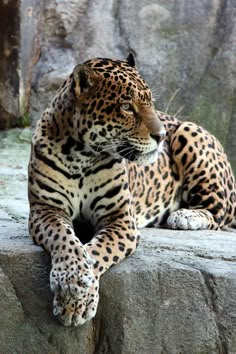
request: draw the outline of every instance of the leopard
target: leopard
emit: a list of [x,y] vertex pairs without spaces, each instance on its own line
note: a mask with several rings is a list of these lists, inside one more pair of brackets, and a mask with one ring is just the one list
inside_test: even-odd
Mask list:
[[50,280],[50,287],[53,294],[53,313],[64,326],[79,326],[94,318],[98,307],[100,278],[110,267],[117,264],[135,252],[140,240],[140,230],[145,227],[167,228],[178,230],[220,230],[235,221],[236,207],[235,179],[230,164],[222,146],[216,137],[199,125],[189,121],[182,121],[173,116],[156,110],[152,92],[137,69],[134,56],[130,54],[126,60],[103,58],[90,59],[76,66],[73,71],[63,83],[37,123],[32,137],[31,152],[28,170],[29,226],[29,234],[34,243],[42,247],[50,256],[51,261]]

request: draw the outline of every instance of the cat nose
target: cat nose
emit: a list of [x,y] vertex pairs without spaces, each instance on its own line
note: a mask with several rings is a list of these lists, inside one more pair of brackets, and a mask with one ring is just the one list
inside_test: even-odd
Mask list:
[[158,144],[162,141],[163,141],[166,135],[166,130],[164,129],[162,129],[159,133],[155,134],[150,134],[150,135],[157,143]]

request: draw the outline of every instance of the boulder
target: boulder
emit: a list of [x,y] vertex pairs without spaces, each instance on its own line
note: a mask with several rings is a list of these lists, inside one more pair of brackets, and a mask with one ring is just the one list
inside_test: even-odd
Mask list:
[[94,320],[79,328],[64,328],[52,315],[52,303],[53,297],[49,287],[50,258],[40,247],[35,246],[28,237],[27,222],[28,209],[27,194],[27,168],[30,146],[30,130],[14,130],[0,133],[0,312],[0,353],[43,354],[47,353],[60,354],[214,354],[236,354],[236,233],[219,231],[179,231],[160,229],[142,229],[141,241],[136,253],[105,273],[101,279],[100,300],[97,314]]
[[96,318],[79,328],[64,328],[52,315],[52,295],[49,288],[50,259],[41,248],[34,246],[28,237],[25,223],[17,223],[6,213],[2,211],[0,215],[0,240],[1,244],[0,257],[0,306],[2,315],[0,317],[0,353],[21,352],[28,353],[95,354],[167,354],[171,353],[194,354],[224,353],[232,354],[236,353],[236,240],[235,233],[225,232],[201,231],[197,232],[154,229],[143,229],[141,243],[136,253],[105,273],[101,280],[100,301]]
[[236,79],[235,71],[236,63],[236,44],[235,40],[236,26],[235,18],[236,4],[234,0],[225,1],[217,0],[209,2],[208,0],[198,1],[177,0],[173,3],[169,2],[146,0],[141,2],[137,0],[122,0],[118,2],[101,0],[92,2],[71,0],[69,4],[65,0],[59,1],[45,1],[45,6],[41,10],[40,57],[33,69],[32,88],[30,107],[33,125],[52,98],[60,84],[78,62],[82,62],[89,58],[98,56],[124,59],[130,51],[135,53],[139,70],[153,90],[156,100],[157,108],[196,122],[204,126],[218,137],[226,148],[233,165],[236,171],[235,140],[236,126],[235,121]]
[[59,325],[52,315],[52,295],[49,288],[48,276],[49,276],[50,261],[46,254],[39,248],[33,245],[28,238],[26,225],[16,223],[5,213],[1,211],[0,218],[0,237],[1,241],[0,262],[1,267],[0,272],[0,306],[2,314],[0,318],[0,353],[33,353],[37,354],[54,353],[89,353],[93,353],[94,341],[94,335],[92,322],[78,329],[72,328],[67,329]]
[[18,122],[17,120],[19,113],[19,106],[18,102],[20,81],[19,78],[19,62],[20,50],[19,46],[20,40],[20,0],[9,0],[7,1],[1,1],[0,6],[0,79],[0,130],[16,126]]
[[[236,5],[235,0],[221,1],[176,0],[175,2],[127,0],[113,1],[97,0],[93,1],[77,0],[66,1],[46,0],[28,0],[18,1],[8,0],[0,4],[0,53],[2,58],[0,72],[0,128],[7,128],[16,124],[27,124],[30,118],[33,126],[54,95],[59,86],[75,65],[92,57],[103,56],[124,59],[130,51],[135,54],[139,70],[153,90],[157,108],[179,116],[184,120],[192,120],[202,125],[218,137],[225,147],[236,172],[235,140],[236,128],[235,108],[236,94],[236,43],[235,39],[236,27],[235,17]],[[15,118],[21,114],[21,121]]]

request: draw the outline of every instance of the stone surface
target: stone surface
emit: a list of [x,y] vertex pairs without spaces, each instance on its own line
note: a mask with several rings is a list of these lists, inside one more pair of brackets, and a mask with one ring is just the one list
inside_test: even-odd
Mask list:
[[224,232],[201,231],[197,232],[144,229],[140,246],[135,254],[106,273],[101,280],[100,301],[98,313],[94,320],[79,328],[64,328],[52,317],[52,295],[49,289],[49,278],[50,260],[43,250],[32,244],[28,238],[26,224],[17,223],[6,214],[0,213],[0,240],[1,244],[0,257],[0,307],[4,314],[0,319],[0,352],[49,353],[83,354],[101,353],[116,354],[142,354],[181,353],[185,354],[220,353],[234,354],[236,350],[236,237],[234,233]]
[[0,2],[0,130],[9,128],[17,125],[17,119],[19,111],[18,101],[19,89],[19,77],[20,35],[20,0],[8,0]]
[[[92,1],[79,0],[65,1],[47,0],[42,11],[41,24],[42,32],[40,36],[40,57],[33,69],[31,103],[30,109],[33,125],[52,98],[61,82],[71,71],[76,64],[92,57],[113,57],[123,59],[130,50],[136,55],[138,67],[157,97],[156,102],[157,108],[173,114],[178,113],[184,120],[189,119],[201,124],[217,136],[225,146],[236,172],[235,137],[236,131],[235,105],[236,97],[236,77],[235,73],[236,61],[236,2],[232,0],[197,1],[177,0],[175,2],[127,0],[114,1],[98,0]],[[35,4],[42,3],[38,0],[34,0]]]
[[[235,73],[236,61],[236,0],[191,0],[177,0],[173,2],[165,2],[161,0],[124,0],[116,1],[96,0],[92,1],[80,0],[49,0],[24,0],[20,1],[6,0],[0,6],[0,51],[1,57],[0,80],[0,127],[4,128],[15,124],[16,116],[20,114],[23,118],[17,123],[27,124],[30,114],[33,125],[54,95],[61,82],[71,71],[76,64],[92,57],[102,56],[124,59],[130,50],[136,55],[138,67],[155,94],[157,109],[181,116],[184,120],[189,119],[201,124],[217,136],[226,148],[235,172],[236,170],[235,140],[236,128],[236,77]],[[18,50],[19,38],[21,39],[20,61],[18,66],[19,48]],[[18,18],[21,11],[21,26]]]
[[23,130],[18,129],[14,129],[0,133],[0,208],[8,213],[16,220],[26,220],[28,217],[27,182],[27,169],[30,151],[31,132],[27,129]]
[[27,117],[30,107],[30,100],[32,85],[32,75],[33,69],[39,58],[41,54],[40,44],[41,36],[40,34],[42,29],[41,30],[43,11],[43,6],[44,2],[36,0],[22,0],[21,3],[21,47],[22,59],[20,62],[20,81],[21,83],[19,96],[20,111],[21,115]]
[[236,323],[235,311],[236,299],[235,295],[236,285],[236,265],[235,261],[236,239],[231,234],[211,232],[172,232],[168,230],[145,229],[142,233],[141,245],[135,255],[112,270],[105,275],[102,282],[99,312],[100,328],[100,343],[98,353],[103,353],[103,349],[115,353],[235,353]]
[[49,288],[48,276],[49,272],[49,259],[40,249],[32,244],[29,240],[26,225],[18,224],[2,213],[0,215],[0,237],[1,241],[0,262],[1,266],[0,275],[0,290],[1,294],[0,306],[2,315],[0,318],[0,353],[38,353],[91,353],[94,344],[92,323],[81,328],[76,330],[72,328],[67,331],[53,319],[51,310],[52,298]]
[[29,240],[26,221],[28,210],[26,196],[27,182],[25,178],[29,152],[29,131],[14,130],[7,133],[0,133],[0,282],[0,353],[43,354],[47,353],[60,354],[183,354],[236,354],[236,233],[228,232],[201,231],[195,232],[158,229],[143,229],[139,248],[136,253],[104,274],[101,280],[100,301],[97,314],[94,320],[78,328],[66,328],[60,325],[52,315],[52,295],[49,288],[50,259],[44,251]]

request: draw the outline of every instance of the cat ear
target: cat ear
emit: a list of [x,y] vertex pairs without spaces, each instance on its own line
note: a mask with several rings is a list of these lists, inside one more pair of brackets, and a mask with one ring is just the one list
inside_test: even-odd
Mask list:
[[126,59],[129,65],[132,67],[136,68],[136,65],[134,55],[131,53],[129,53],[128,57]]
[[87,65],[83,64],[79,64],[74,68],[73,72],[73,76],[75,87],[75,92],[78,97],[82,92],[87,92],[96,84],[97,74]]

